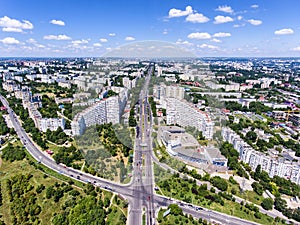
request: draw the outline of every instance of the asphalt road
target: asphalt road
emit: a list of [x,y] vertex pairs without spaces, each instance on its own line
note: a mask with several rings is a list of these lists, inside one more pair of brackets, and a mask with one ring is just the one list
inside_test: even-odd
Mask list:
[[140,209],[143,207],[146,213],[146,224],[151,225],[155,224],[155,209],[153,189],[153,166],[151,154],[151,148],[152,142],[151,140],[148,117],[150,116],[150,107],[148,101],[148,89],[151,76],[154,66],[150,66],[147,74],[145,83],[143,87],[139,96],[139,123],[137,126],[137,134],[135,142],[134,157],[133,161],[134,169],[132,181],[130,185],[133,189],[136,194],[128,216],[128,224],[140,225],[142,222],[142,215],[143,211]]

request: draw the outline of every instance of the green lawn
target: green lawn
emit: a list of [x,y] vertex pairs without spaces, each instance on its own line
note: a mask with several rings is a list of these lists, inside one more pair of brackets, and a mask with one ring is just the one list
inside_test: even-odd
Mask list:
[[236,190],[236,194],[233,195],[235,195],[246,200],[258,205],[260,205],[264,198],[264,197],[259,195],[253,191],[245,190],[247,191],[241,192],[240,190],[240,186],[237,184],[233,184],[229,182],[228,183],[228,192],[231,193],[232,193],[231,190],[234,189]]

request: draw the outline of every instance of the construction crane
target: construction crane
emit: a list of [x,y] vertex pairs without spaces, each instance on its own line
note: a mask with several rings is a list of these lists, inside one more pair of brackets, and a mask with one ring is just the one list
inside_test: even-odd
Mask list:
[[300,112],[300,110],[288,110],[283,112],[287,112],[286,121],[287,123],[289,120],[290,113],[299,112]]

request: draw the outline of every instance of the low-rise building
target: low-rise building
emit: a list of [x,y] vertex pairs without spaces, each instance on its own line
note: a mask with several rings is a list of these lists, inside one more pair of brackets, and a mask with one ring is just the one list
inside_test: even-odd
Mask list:
[[59,127],[62,129],[64,129],[65,125],[65,119],[63,118],[41,118],[39,121],[39,127],[38,127],[42,132],[46,132],[48,129],[52,131],[56,131]]
[[191,135],[187,133],[186,133],[184,129],[176,126],[161,126],[159,129],[159,134],[158,136],[160,140],[165,146],[168,153],[172,156],[176,156],[183,159],[183,160],[200,163],[207,163],[207,159],[206,159],[204,151],[201,147],[196,139]]

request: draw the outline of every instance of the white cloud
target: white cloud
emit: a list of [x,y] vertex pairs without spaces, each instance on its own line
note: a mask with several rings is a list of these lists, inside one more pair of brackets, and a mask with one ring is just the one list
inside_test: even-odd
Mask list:
[[5,32],[22,32],[24,31],[20,28],[10,27],[6,27],[2,28],[2,31]]
[[37,42],[35,39],[31,38],[27,40],[26,39],[26,43],[33,45],[35,47],[25,46],[22,47],[29,49],[30,48],[34,49],[34,47],[39,48],[45,48],[47,47],[43,45],[38,43]]
[[0,41],[4,44],[20,44],[20,41],[19,41],[13,37],[7,37],[5,38],[1,40]]
[[36,44],[35,46],[39,48],[45,48],[45,46],[40,44]]
[[102,47],[102,44],[98,43],[94,43],[93,46],[98,47]]
[[136,39],[133,37],[129,36],[125,38],[125,41],[134,41]]
[[100,38],[100,40],[99,38],[100,42],[104,43],[109,41],[105,38]]
[[175,44],[189,46],[193,46],[193,43],[191,43],[188,41],[183,41],[180,39],[178,39]]
[[225,37],[230,37],[231,35],[231,33],[219,32],[217,33],[216,33],[212,36],[215,37],[220,37],[218,38]]
[[255,9],[259,7],[257,4],[253,4],[252,6],[251,4],[251,8],[255,8]]
[[194,23],[205,23],[209,21],[209,18],[205,16],[204,15],[199,13],[194,13],[196,14],[190,14],[186,17],[186,21]]
[[245,23],[241,24],[236,24],[232,26],[235,28],[244,27],[245,25]]
[[22,22],[18,20],[9,18],[10,17],[5,16],[1,18],[0,19],[0,27],[3,27],[2,31],[7,32],[21,32],[25,29],[33,29],[33,24],[30,22],[26,20],[22,20]]
[[232,18],[228,16],[223,16],[219,15],[214,18],[215,19],[214,23],[216,24],[220,24],[230,22],[234,21],[233,20]]
[[113,37],[117,35],[114,33],[109,33],[109,36]]
[[283,35],[292,34],[295,32],[290,28],[283,28],[285,29],[277,30],[273,33],[277,35]]
[[214,49],[219,49],[219,47],[217,46],[211,45],[203,44],[197,47],[203,48]]
[[192,33],[187,36],[189,39],[210,39],[211,37],[212,36],[208,33],[204,32],[200,33],[201,32],[195,32],[197,33]]
[[173,8],[169,10],[169,18],[178,17],[186,16],[193,13],[193,10],[191,6],[187,6],[185,10],[182,10]]
[[35,39],[31,38],[29,39],[25,42],[29,43],[33,44],[38,42],[35,40]]
[[210,41],[217,43],[221,43],[222,41],[216,38],[214,38]]
[[232,8],[229,6],[226,5],[222,6],[217,6],[219,7],[215,10],[218,11],[225,12],[226,13],[230,13],[230,14],[234,12]]
[[296,47],[291,50],[295,51],[300,51],[300,46],[298,47]]
[[164,35],[167,35],[168,33],[169,32],[165,29],[163,32]]
[[80,40],[75,40],[71,42],[73,45],[87,44],[89,41],[84,39]]
[[237,18],[239,21],[243,19],[243,16],[238,16]]
[[57,49],[53,49],[52,51],[56,53],[62,53],[64,51]]
[[47,40],[71,40],[71,37],[70,37],[66,35],[48,35],[44,36],[44,39]]
[[49,22],[52,24],[61,26],[65,26],[65,22],[61,20],[56,20],[54,19]]
[[249,23],[253,25],[257,26],[262,24],[262,21],[260,20],[251,19],[247,21],[249,22]]

